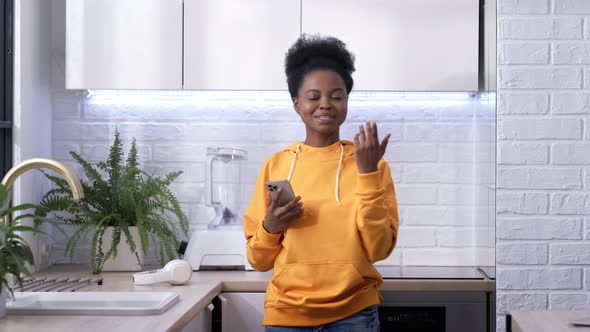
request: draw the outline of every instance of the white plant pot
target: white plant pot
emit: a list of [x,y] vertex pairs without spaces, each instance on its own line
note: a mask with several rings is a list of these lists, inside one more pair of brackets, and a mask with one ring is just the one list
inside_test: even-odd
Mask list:
[[6,303],[8,299],[8,290],[4,285],[0,290],[0,319],[6,315]]
[[[125,233],[122,233],[118,248],[118,253],[116,258],[111,257],[104,262],[103,271],[141,271],[144,259],[143,252],[141,248],[140,239],[137,226],[128,227],[133,240],[136,245],[136,250],[139,257],[140,264],[138,264],[137,259],[134,253],[132,253],[127,242]],[[103,235],[103,251],[106,253],[111,246],[112,240],[113,227],[107,227]]]

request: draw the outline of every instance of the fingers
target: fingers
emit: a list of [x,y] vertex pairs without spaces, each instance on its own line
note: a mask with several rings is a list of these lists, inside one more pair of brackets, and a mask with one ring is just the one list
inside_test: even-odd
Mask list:
[[301,201],[301,196],[296,197],[283,206],[279,206],[280,197],[283,191],[283,189],[279,187],[277,190],[271,193],[271,199],[268,205],[265,218],[263,221],[263,227],[270,233],[277,234],[285,230],[287,226],[293,221],[303,215],[304,210]]
[[303,214],[303,208],[301,205],[297,205],[297,206],[283,214],[281,217],[281,220],[288,223],[295,219]]
[[366,142],[368,146],[374,146],[375,141],[374,138],[374,130],[373,123],[368,121],[365,125],[366,129]]
[[360,125],[359,127],[359,131],[358,135],[359,141],[360,144],[364,144],[366,140],[366,136],[365,129],[363,125]]
[[284,211],[287,211],[292,209],[301,204],[300,202],[301,198],[299,195],[292,200],[286,204],[281,207]]
[[372,128],[373,136],[372,138],[374,143],[377,144],[379,144],[378,133],[376,122],[374,122],[372,124]]
[[277,217],[280,221],[284,223],[288,223],[295,219],[303,214],[303,206],[300,200],[302,197],[298,196],[287,204],[277,209],[276,212]]
[[376,122],[367,121],[365,125],[359,125],[359,132],[355,135],[354,140],[355,145],[362,145],[375,147],[380,146],[379,142],[377,125]]
[[391,134],[387,134],[384,138],[380,145],[380,149],[382,154],[384,154],[386,150],[388,143],[389,139],[391,136]]
[[[286,204],[282,206],[279,206],[278,195],[276,195],[277,199],[270,202],[269,206],[267,211],[280,218],[287,212],[293,209],[302,207],[302,203],[300,202],[301,198],[300,196],[295,197],[295,198]],[[276,191],[278,193],[280,189]]]
[[282,212],[286,212],[290,211],[294,209],[299,209],[303,206],[299,196],[298,196],[287,204],[281,207],[282,211]]

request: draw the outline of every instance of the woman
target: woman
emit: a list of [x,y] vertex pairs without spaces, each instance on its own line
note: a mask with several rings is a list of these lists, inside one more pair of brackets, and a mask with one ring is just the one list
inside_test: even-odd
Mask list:
[[[258,176],[251,202],[245,213],[244,225],[249,263],[257,270],[266,271],[274,267],[274,274],[266,291],[264,324],[266,332],[283,331],[379,331],[377,305],[382,301],[378,289],[383,280],[372,264],[389,256],[396,244],[399,222],[394,188],[388,164],[382,159],[390,135],[379,141],[376,123],[361,125],[353,143],[340,139],[340,127],[346,119],[348,98],[353,85],[354,58],[340,40],[331,37],[303,36],[288,50],[285,62],[287,81],[294,107],[305,125],[306,137],[304,142],[296,142],[267,159]],[[279,206],[277,196],[272,200],[266,191],[266,181],[285,179],[289,180],[295,194],[299,195],[284,206]]]

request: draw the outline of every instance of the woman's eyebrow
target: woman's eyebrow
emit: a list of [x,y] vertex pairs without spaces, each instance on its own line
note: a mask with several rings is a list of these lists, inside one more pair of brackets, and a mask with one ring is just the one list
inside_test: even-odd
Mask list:
[[[343,91],[344,91],[344,89],[339,87],[334,89],[330,92]],[[305,92],[305,93],[310,92],[320,92],[319,90],[315,89],[310,89],[306,91]]]

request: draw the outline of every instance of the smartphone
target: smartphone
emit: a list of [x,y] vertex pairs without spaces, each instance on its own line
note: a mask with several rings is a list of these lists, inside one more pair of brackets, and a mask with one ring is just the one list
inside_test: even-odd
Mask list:
[[293,190],[288,180],[278,180],[276,181],[268,181],[266,184],[267,189],[272,199],[274,199],[278,193],[278,189],[282,187],[282,192],[279,198],[279,206],[283,206],[285,205],[295,198]]

